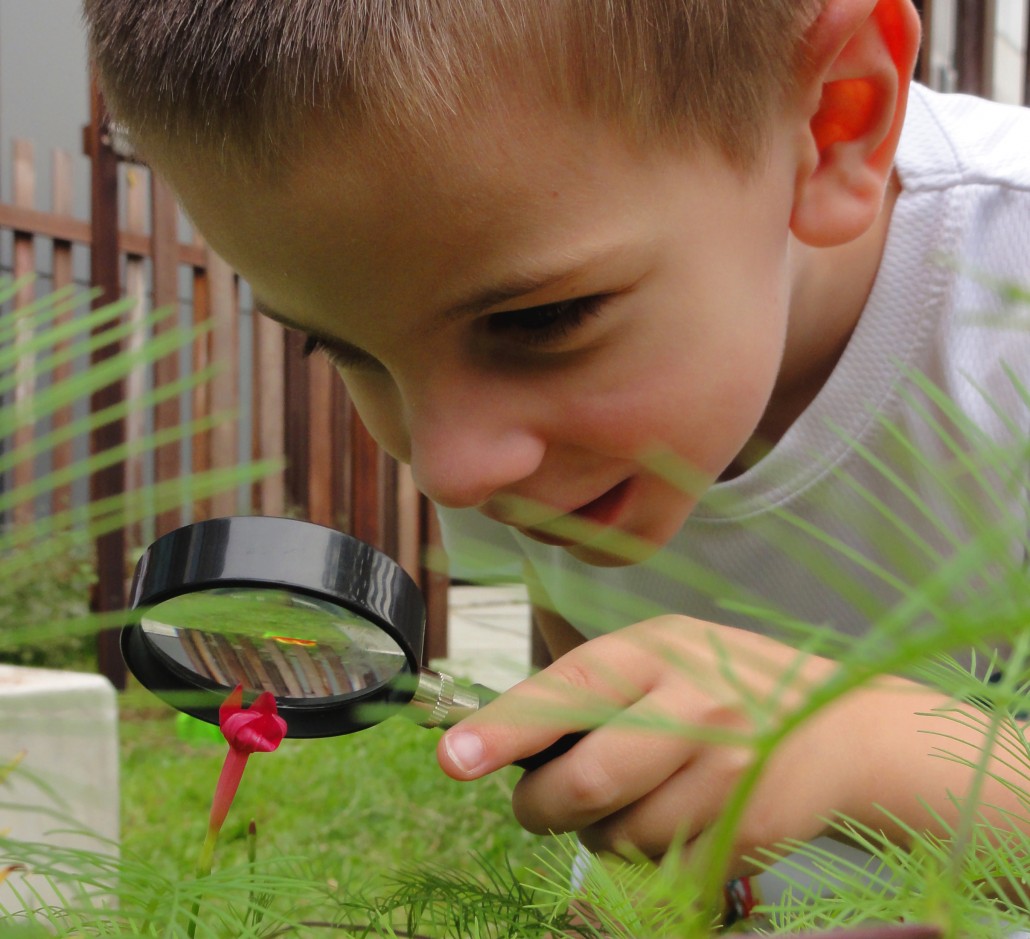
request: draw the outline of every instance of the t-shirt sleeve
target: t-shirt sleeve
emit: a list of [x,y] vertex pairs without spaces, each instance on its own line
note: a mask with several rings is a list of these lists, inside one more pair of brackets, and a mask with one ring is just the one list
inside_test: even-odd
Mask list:
[[482,584],[522,582],[525,556],[513,534],[507,526],[489,519],[474,509],[451,509],[435,506],[440,523],[443,546],[448,559],[448,570],[452,579]]

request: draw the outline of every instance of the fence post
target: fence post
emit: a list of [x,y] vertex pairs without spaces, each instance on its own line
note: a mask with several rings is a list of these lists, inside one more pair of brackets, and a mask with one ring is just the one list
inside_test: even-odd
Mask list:
[[932,85],[933,81],[932,68],[932,46],[931,42],[934,6],[933,0],[915,0],[915,5],[920,17],[922,28],[922,43],[916,67],[915,77],[917,81],[927,85]]
[[1026,30],[1024,46],[1024,57],[1023,61],[1024,77],[1023,105],[1030,107],[1030,5],[1028,5],[1025,15],[1025,22]]
[[[179,325],[179,295],[178,284],[179,262],[178,207],[171,189],[151,170],[150,179],[151,238],[153,308],[172,306],[176,313],[154,325],[155,334],[159,335]],[[174,439],[157,448],[154,455],[154,481],[159,484],[182,479],[182,447],[180,441]],[[153,367],[153,380],[156,387],[170,385],[179,379],[179,354],[176,350],[156,361]],[[179,396],[174,396],[154,405],[154,425],[160,428],[177,426],[181,420]],[[181,507],[172,506],[157,513],[156,534],[161,535],[181,525]]]
[[[97,85],[94,80],[91,84],[91,120],[87,137],[91,162],[92,193],[91,198],[91,281],[101,292],[93,306],[116,301],[120,295],[118,193],[118,158],[111,145],[107,114]],[[97,582],[94,589],[92,606],[95,612],[111,612],[125,608],[125,532],[120,528],[97,537]],[[125,687],[126,672],[118,644],[118,630],[110,629],[98,633],[98,663],[100,671],[119,689]],[[90,481],[90,498],[94,500],[120,496],[124,491],[124,464],[115,464],[95,472]],[[121,446],[125,433],[122,421],[113,421],[94,429],[91,436],[91,451],[97,452]],[[93,413],[118,404],[124,394],[120,382],[95,391],[89,404]],[[119,343],[113,342],[95,349],[90,359],[95,365],[119,353]]]
[[[52,208],[56,215],[71,216],[73,207],[73,174],[71,154],[61,149],[53,153],[53,185]],[[53,271],[52,284],[54,291],[73,284],[72,241],[55,237],[53,243]],[[53,469],[60,470],[68,467],[73,463],[74,455],[72,441],[68,440],[55,446],[53,452]],[[72,486],[68,484],[54,488],[51,503],[51,510],[57,512],[70,508],[72,504]],[[55,411],[52,424],[54,431],[68,426],[73,421],[73,407],[69,405]],[[65,362],[55,367],[51,376],[54,383],[60,383],[70,378],[73,372],[72,362]],[[72,320],[73,312],[69,310],[59,316],[57,322],[63,324]],[[59,348],[63,350],[70,344],[70,340],[60,344]]]
[[993,88],[993,47],[995,39],[994,32],[994,0],[957,0],[957,30],[955,54],[958,83],[957,91],[990,98]]
[[[27,349],[32,337],[30,323],[23,320],[16,325],[15,346],[18,351],[14,397],[15,408],[21,413],[26,414],[36,389],[36,380],[33,374],[35,364]],[[35,208],[36,175],[34,146],[30,141],[17,139],[14,143],[13,164],[13,196],[15,205],[30,209]],[[15,232],[13,248],[13,272],[16,279],[33,274],[36,268],[35,239],[30,232]],[[33,459],[22,459],[13,467],[12,478],[14,487],[28,487],[33,481],[35,472]],[[14,433],[13,445],[16,452],[31,445],[36,432],[34,424],[23,418]],[[13,507],[12,514],[15,525],[29,525],[35,516],[34,500],[21,500]],[[27,282],[16,293],[14,308],[19,309],[30,303],[36,294],[33,282]]]

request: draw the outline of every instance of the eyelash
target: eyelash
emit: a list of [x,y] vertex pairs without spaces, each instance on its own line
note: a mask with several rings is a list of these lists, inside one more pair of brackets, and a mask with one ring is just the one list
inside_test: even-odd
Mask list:
[[323,354],[334,367],[341,368],[352,368],[370,364],[356,357],[348,351],[336,348],[331,341],[309,334],[305,338],[302,353],[304,358],[319,354]]
[[590,317],[598,315],[604,296],[591,296],[507,312],[494,314],[488,317],[488,328],[493,333],[520,333],[519,340],[526,345],[542,346],[559,341],[574,332]]
[[[590,317],[597,315],[605,298],[601,296],[587,297],[494,314],[487,318],[489,332],[502,334],[519,333],[519,342],[529,346],[543,346],[557,342],[574,332]],[[349,350],[336,348],[331,341],[308,333],[305,339],[302,353],[305,358],[318,354],[324,354],[335,368],[352,368],[370,364],[355,357]]]

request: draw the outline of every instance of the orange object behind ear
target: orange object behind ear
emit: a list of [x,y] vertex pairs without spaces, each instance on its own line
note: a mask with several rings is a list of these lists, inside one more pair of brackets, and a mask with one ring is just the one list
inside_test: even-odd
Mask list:
[[822,97],[818,111],[811,121],[811,128],[815,143],[820,152],[832,144],[858,139],[871,128],[878,118],[876,83],[867,77],[834,81],[824,85]]

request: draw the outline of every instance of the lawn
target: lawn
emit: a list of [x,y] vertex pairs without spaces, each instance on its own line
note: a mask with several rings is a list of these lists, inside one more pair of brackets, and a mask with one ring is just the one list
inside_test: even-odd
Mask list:
[[[314,909],[303,915],[341,919],[340,910],[326,910],[333,902],[366,904],[435,873],[468,874],[485,882],[488,870],[519,873],[541,865],[537,854],[554,842],[523,832],[510,813],[510,795],[521,771],[512,768],[475,783],[463,784],[447,779],[437,767],[434,750],[440,731],[429,731],[396,716],[375,727],[349,736],[316,740],[286,740],[275,753],[253,755],[221,836],[215,860],[215,872],[246,869],[248,826],[252,819],[256,825],[258,864],[297,880],[298,890],[315,887]],[[184,741],[174,713],[143,690],[134,687],[121,698],[121,783],[123,860],[149,868],[172,880],[189,880],[206,831],[208,808],[226,748],[224,742]],[[360,910],[343,918],[361,919]]]

